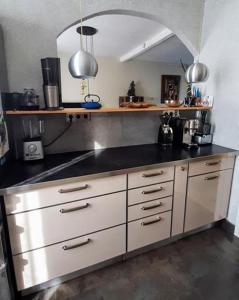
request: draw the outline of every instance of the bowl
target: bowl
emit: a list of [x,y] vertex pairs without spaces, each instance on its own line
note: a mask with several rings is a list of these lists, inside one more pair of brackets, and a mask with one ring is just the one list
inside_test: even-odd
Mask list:
[[165,103],[168,107],[178,107],[184,104],[182,103],[184,102],[179,102],[179,100],[165,100],[164,104]]

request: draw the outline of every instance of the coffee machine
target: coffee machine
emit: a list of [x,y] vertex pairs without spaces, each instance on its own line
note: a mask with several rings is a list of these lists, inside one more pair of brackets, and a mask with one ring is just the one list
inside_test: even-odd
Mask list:
[[189,119],[185,121],[183,129],[183,144],[187,149],[198,148],[198,144],[195,141],[195,135],[200,125],[200,121],[197,119]]
[[47,58],[41,59],[42,72],[43,80],[43,90],[46,109],[50,110],[54,110],[59,109],[61,102],[61,84],[60,63],[60,59],[58,58],[53,57],[49,57]]

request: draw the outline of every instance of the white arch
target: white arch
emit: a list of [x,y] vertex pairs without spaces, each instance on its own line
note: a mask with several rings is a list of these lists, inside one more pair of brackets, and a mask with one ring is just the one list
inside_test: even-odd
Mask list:
[[[107,15],[114,14],[123,15],[127,15],[139,17],[147,19],[161,23],[163,25],[165,25],[165,23],[160,16],[150,14],[136,11],[132,10],[116,9],[112,9],[114,10],[110,10],[100,11],[96,13],[92,14],[91,14],[85,17],[83,17],[83,21],[93,18],[97,16]],[[173,31],[173,32],[181,41],[188,49],[194,57],[198,57],[199,53],[198,51],[187,38],[184,33],[176,29],[176,30],[167,26],[166,27],[171,30]],[[81,19],[78,19],[78,20],[72,23],[63,30],[60,33],[57,37],[58,37],[68,29],[73,26],[79,23]]]

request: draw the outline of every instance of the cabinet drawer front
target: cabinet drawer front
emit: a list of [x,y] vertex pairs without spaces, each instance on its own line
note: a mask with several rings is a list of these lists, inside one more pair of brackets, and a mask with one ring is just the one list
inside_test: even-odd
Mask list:
[[195,162],[189,163],[189,176],[192,176],[207,173],[221,170],[233,168],[234,164],[234,157],[222,158],[215,158],[217,157],[210,159],[198,162]]
[[72,240],[21,254],[13,257],[17,281],[18,290],[22,290],[47,281],[52,279],[84,268],[109,259],[125,253],[126,241],[126,228],[124,224],[113,228]]
[[186,204],[185,231],[192,230],[219,220],[225,218],[227,214],[227,209],[229,201],[230,192],[232,176],[232,170],[228,169],[223,171],[197,176],[189,178],[188,185],[188,190]]
[[128,223],[128,252],[136,249],[153,243],[170,237],[171,217],[171,212],[166,212],[139,220]]
[[17,254],[20,253],[69,239],[121,224],[126,223],[126,192],[121,192],[94,198],[88,199],[65,204],[8,216],[8,221],[11,243],[13,254]]
[[165,197],[170,196],[173,194],[173,181],[169,182],[154,185],[136,189],[130,190],[128,192],[128,205],[132,205],[134,204],[152,200]]
[[5,202],[6,210],[7,214],[11,214],[39,208],[44,207],[50,206],[67,202],[73,201],[105,194],[125,190],[126,188],[126,175],[120,175],[118,176],[113,176],[96,179],[92,180],[82,181],[70,184],[64,184],[57,186],[39,189],[23,193],[8,195],[5,198]]
[[133,188],[143,186],[149,185],[162,182],[169,181],[173,180],[174,176],[174,168],[173,166],[171,167],[165,167],[143,171],[138,172],[129,174],[128,177],[128,184],[129,188]]
[[172,208],[172,197],[166,197],[168,198],[164,198],[147,202],[141,204],[135,205],[128,207],[128,221],[130,221],[146,217],[151,215],[160,213],[166,211],[171,210]]

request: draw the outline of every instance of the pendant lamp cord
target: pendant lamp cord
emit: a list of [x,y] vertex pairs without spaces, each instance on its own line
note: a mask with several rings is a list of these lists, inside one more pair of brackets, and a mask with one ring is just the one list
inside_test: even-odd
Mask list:
[[81,50],[85,50],[83,48],[83,24],[82,9],[82,0],[80,0],[80,23],[81,29],[80,40],[80,44]]

